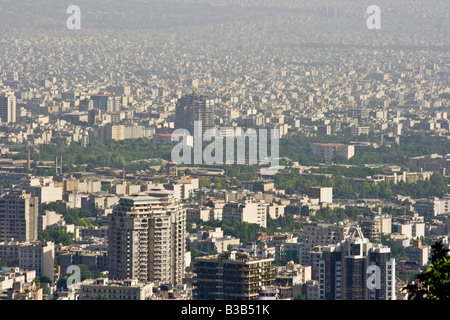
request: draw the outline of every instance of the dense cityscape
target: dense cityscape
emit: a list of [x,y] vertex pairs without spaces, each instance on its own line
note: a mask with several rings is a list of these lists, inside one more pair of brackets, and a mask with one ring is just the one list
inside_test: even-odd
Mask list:
[[[47,1],[41,6],[30,0],[12,1],[0,1],[0,300],[255,300],[380,300],[449,299],[450,169],[449,3],[445,1],[377,1],[382,25],[370,29],[369,1],[170,0],[166,1]],[[443,265],[439,285],[430,280]]]

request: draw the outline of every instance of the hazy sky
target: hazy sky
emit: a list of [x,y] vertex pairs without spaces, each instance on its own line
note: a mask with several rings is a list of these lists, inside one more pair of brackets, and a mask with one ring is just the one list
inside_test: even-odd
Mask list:
[[356,14],[362,16],[368,6],[374,4],[380,7],[384,28],[392,28],[392,33],[396,30],[421,30],[425,32],[433,32],[434,28],[438,28],[442,26],[449,27],[450,0],[377,0],[373,1],[359,0],[181,0],[52,0],[0,0],[0,28],[33,29],[51,27],[64,27],[68,15],[66,11],[68,6],[74,4],[80,6],[84,27],[101,28],[138,28],[142,29],[160,27],[185,26],[199,26],[207,24],[229,23],[235,21],[259,21],[280,16],[299,18],[299,22],[307,15],[311,14],[317,18],[312,23],[326,22],[326,9],[331,16],[336,11],[336,23],[356,22]]
[[[179,34],[189,35],[198,30],[202,34],[209,33],[217,38],[246,33],[247,39],[256,38],[267,38],[269,45],[279,41],[285,43],[300,43],[365,44],[373,42],[374,44],[436,46],[445,48],[449,46],[450,18],[450,0],[266,0],[113,0],[0,0],[0,30],[4,32],[53,31],[67,31],[66,21],[71,16],[66,12],[69,5],[76,4],[81,10],[81,35],[83,30],[102,30],[125,31],[138,30],[154,32],[174,29]],[[366,23],[368,6],[374,4],[380,7],[381,26],[380,30],[368,30]]]

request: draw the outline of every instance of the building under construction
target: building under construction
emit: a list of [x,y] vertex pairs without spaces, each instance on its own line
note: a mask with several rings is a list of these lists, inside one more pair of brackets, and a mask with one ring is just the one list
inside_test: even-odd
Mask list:
[[195,299],[202,300],[254,300],[258,299],[260,287],[269,287],[275,285],[275,270],[273,264],[275,258],[264,258],[250,257],[247,252],[228,251],[217,255],[198,257],[194,260],[195,285],[196,287],[194,291]]

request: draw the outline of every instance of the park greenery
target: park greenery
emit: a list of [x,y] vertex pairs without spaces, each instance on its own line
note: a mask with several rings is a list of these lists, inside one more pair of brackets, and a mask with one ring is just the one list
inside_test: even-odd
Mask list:
[[37,275],[34,280],[34,281],[36,284],[49,283],[50,283],[51,285],[52,281],[49,277],[45,276],[41,276]]
[[289,174],[277,173],[274,177],[275,187],[278,189],[284,189],[288,193],[299,193],[306,194],[309,188],[314,186],[333,187],[333,196],[340,199],[353,199],[368,198],[391,199],[392,196],[399,195],[410,196],[414,198],[441,197],[445,194],[450,193],[449,179],[436,172],[432,174],[430,179],[422,180],[415,183],[407,183],[403,182],[393,183],[380,182],[375,184],[359,179],[355,179],[337,174],[333,174],[331,177],[322,175],[312,174],[302,174],[295,170],[290,170]]
[[[65,172],[71,172],[83,169],[89,170],[99,167],[109,167],[113,169],[122,169],[124,165],[129,172],[151,166],[151,162],[137,162],[137,160],[156,159],[171,160],[172,146],[155,146],[151,139],[141,138],[137,139],[128,139],[119,141],[91,139],[85,149],[80,143],[75,142],[65,145],[48,144],[40,147],[39,152],[33,152],[31,158],[38,167],[44,161],[54,161],[56,157],[63,157],[63,168]],[[357,146],[355,154],[351,159],[336,158],[332,162],[341,164],[360,165],[371,164],[409,166],[409,157],[420,156],[433,153],[446,154],[450,148],[450,140],[445,140],[441,138],[418,133],[412,132],[401,136],[399,145],[375,147],[371,146]],[[371,141],[375,137],[343,135],[345,134],[308,136],[302,133],[298,133],[290,137],[280,139],[279,155],[306,166],[311,166],[327,162],[319,156],[312,154],[312,144],[317,142],[324,143],[329,142],[346,143]],[[7,156],[16,159],[25,159],[27,150],[23,149]],[[240,166],[232,168],[228,166],[230,177],[237,177],[236,168],[245,166]],[[41,172],[54,170],[41,167],[34,169]],[[368,169],[366,173],[379,173]],[[353,171],[345,171],[346,175]]]
[[[37,174],[45,175],[54,173],[54,168],[45,168],[42,164],[46,161],[53,161],[57,158],[63,157],[63,172],[90,171],[96,168],[102,168],[121,169],[126,166],[126,172],[131,172],[150,168],[154,164],[150,161],[138,161],[136,160],[159,159],[170,160],[172,146],[154,146],[151,140],[143,138],[138,139],[129,139],[118,141],[110,140],[102,141],[92,138],[85,149],[80,143],[71,143],[70,145],[62,146],[50,144],[42,146],[38,152],[33,152],[31,158],[35,164]],[[25,151],[11,156],[13,158],[22,159],[26,158]]]
[[19,260],[18,258],[12,259],[4,258],[0,258],[0,269],[5,266],[6,267],[14,267],[18,265],[19,265]]
[[[371,146],[356,147],[354,156],[348,160],[338,157],[332,161],[336,163],[358,165],[372,164],[395,165],[408,167],[410,157],[421,156],[435,153],[445,155],[450,149],[450,140],[414,132],[409,133],[401,136],[399,145],[375,147]],[[320,135],[313,137],[309,137],[304,134],[300,133],[288,138],[280,140],[280,156],[289,158],[293,161],[297,161],[304,166],[310,166],[325,162],[325,160],[312,153],[312,143],[339,143],[348,144],[352,142],[361,142],[372,141],[375,137],[363,135],[356,136],[340,134],[332,135]]]
[[60,229],[54,229],[48,228],[44,230],[40,230],[38,233],[38,239],[46,241],[50,241],[55,243],[56,244],[61,244],[65,246],[72,245],[74,242],[74,237],[73,233]]
[[[448,179],[435,173],[430,180],[407,184],[402,182],[397,184],[387,183],[371,184],[363,178],[383,173],[382,167],[392,165],[405,168],[409,166],[409,158],[433,153],[446,154],[450,148],[450,141],[419,133],[411,132],[400,137],[400,145],[378,147],[368,146],[356,147],[355,155],[350,160],[339,158],[333,159],[333,164],[327,163],[324,159],[312,154],[312,144],[316,142],[332,142],[345,143],[370,141],[375,137],[343,135],[344,134],[310,136],[300,133],[291,137],[280,139],[280,162],[287,165],[288,173],[281,172],[274,176],[276,187],[290,193],[306,193],[309,186],[330,186],[334,188],[334,197],[343,199],[372,198],[388,199],[395,195],[402,195],[420,198],[435,196],[439,197],[450,192]],[[45,145],[31,155],[33,162],[32,172],[39,175],[53,175],[55,170],[53,166],[45,166],[44,161],[53,161],[58,157],[63,157],[63,172],[90,171],[99,168],[108,168],[114,170],[125,169],[128,174],[140,170],[151,170],[155,173],[165,172],[163,167],[157,168],[157,159],[171,160],[172,146],[154,146],[151,139],[141,138],[118,141],[91,139],[86,148],[76,142],[66,145]],[[258,178],[259,165],[241,165],[222,165],[226,173],[226,177],[200,178],[200,188],[226,189],[232,186],[239,186],[242,182]],[[300,174],[296,168],[289,166],[295,161],[304,166],[316,166],[309,169],[307,174]],[[26,159],[25,149],[8,157],[15,159]]]
[[328,207],[323,207],[315,211],[314,215],[310,216],[310,221],[317,222],[332,223],[336,223],[342,221],[348,220],[352,221],[356,221],[358,216],[365,214],[370,212],[370,209],[366,207],[360,208],[353,206],[347,206],[344,208],[337,207],[333,208],[326,206]]

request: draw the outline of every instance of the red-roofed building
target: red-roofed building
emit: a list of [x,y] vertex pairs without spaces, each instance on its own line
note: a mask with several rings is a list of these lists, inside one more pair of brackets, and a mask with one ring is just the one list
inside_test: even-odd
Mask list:
[[268,237],[267,233],[263,232],[260,230],[257,232],[256,232],[252,239],[254,241],[260,240],[265,241],[269,238]]

